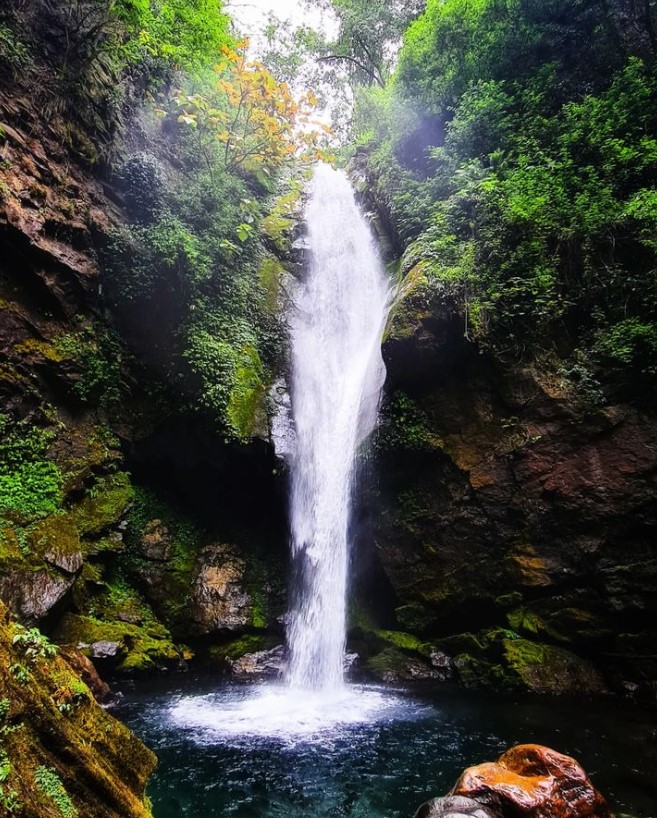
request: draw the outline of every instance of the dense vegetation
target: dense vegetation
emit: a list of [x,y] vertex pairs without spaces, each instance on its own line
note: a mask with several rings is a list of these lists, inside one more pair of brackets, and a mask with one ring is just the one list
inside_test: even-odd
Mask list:
[[[125,345],[174,394],[174,401],[203,410],[228,438],[248,439],[262,406],[268,379],[277,366],[283,337],[276,309],[277,266],[267,254],[266,244],[275,252],[284,252],[278,232],[288,224],[286,211],[262,223],[282,183],[288,212],[294,205],[292,164],[298,167],[300,155],[317,156],[321,130],[312,126],[309,118],[315,102],[312,94],[295,98],[286,82],[279,82],[263,64],[247,62],[244,42],[237,42],[219,1],[74,0],[58,3],[43,0],[28,5],[14,0],[0,12],[0,68],[9,83],[29,83],[53,128],[78,159],[95,167],[123,197],[125,224],[113,230],[100,252],[105,296]],[[95,343],[92,358],[76,388],[94,403],[108,404],[107,389],[95,389],[95,381],[117,364],[120,345]],[[74,344],[70,352],[80,358],[81,344]]]
[[391,215],[400,251],[404,251],[403,270],[412,279],[416,297],[460,311],[466,335],[510,361],[555,357],[569,361],[566,369],[589,384],[600,365],[613,369],[625,383],[657,376],[657,266],[656,221],[657,91],[655,58],[657,11],[652,5],[616,0],[429,0],[426,10],[406,31],[396,73],[383,89],[373,86],[358,94],[355,121],[357,143],[365,152],[376,195]]

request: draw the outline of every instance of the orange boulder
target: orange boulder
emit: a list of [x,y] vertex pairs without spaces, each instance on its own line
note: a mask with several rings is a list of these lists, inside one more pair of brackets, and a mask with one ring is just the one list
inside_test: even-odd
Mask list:
[[531,744],[514,747],[503,754],[497,762],[483,764],[467,769],[461,776],[451,794],[469,797],[491,808],[503,818],[610,818],[611,814],[604,799],[594,787],[581,766],[572,758],[545,747]]

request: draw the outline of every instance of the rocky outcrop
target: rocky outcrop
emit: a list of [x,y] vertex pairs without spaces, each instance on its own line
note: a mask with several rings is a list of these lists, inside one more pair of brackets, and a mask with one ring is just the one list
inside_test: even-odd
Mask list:
[[541,692],[600,692],[607,686],[619,691],[639,685],[641,694],[652,698],[657,677],[657,550],[657,420],[652,411],[623,401],[623,393],[614,385],[587,380],[548,364],[520,367],[504,365],[466,340],[462,322],[444,295],[426,290],[421,281],[406,283],[405,295],[392,317],[383,351],[388,367],[387,398],[376,446],[379,461],[373,526],[377,560],[394,592],[386,614],[389,624],[447,653],[465,683],[525,688]]
[[602,795],[594,788],[582,767],[573,759],[548,748],[537,745],[522,745],[513,748],[504,753],[497,762],[483,764],[466,770],[455,785],[451,795],[470,798],[489,808],[493,814],[502,818],[610,818],[611,814]]
[[73,668],[44,637],[13,622],[5,606],[0,602],[0,764],[3,772],[0,784],[0,810],[3,814],[19,814],[28,818],[41,818],[46,815],[91,816],[95,818],[151,818],[144,793],[147,780],[156,765],[155,756],[125,727],[97,704],[91,691]]

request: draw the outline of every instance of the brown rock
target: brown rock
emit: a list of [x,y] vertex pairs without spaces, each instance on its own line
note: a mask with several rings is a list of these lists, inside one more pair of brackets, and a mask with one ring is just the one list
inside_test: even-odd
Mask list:
[[610,818],[610,812],[602,796],[593,786],[582,767],[572,758],[540,745],[520,745],[505,752],[497,762],[483,764],[466,769],[450,794],[467,796],[496,811],[504,818]]
[[205,633],[239,630],[250,624],[252,616],[251,600],[243,585],[244,579],[245,563],[229,545],[215,544],[204,548],[199,560],[193,586],[190,607],[190,614],[198,632]]
[[93,694],[95,699],[101,704],[109,701],[112,695],[111,689],[107,683],[101,679],[95,667],[89,658],[84,655],[80,650],[72,646],[62,646],[59,651],[71,667],[75,670],[90,689]]
[[147,523],[143,531],[139,546],[140,553],[147,559],[155,561],[167,561],[171,555],[171,538],[168,530],[160,520],[156,519]]

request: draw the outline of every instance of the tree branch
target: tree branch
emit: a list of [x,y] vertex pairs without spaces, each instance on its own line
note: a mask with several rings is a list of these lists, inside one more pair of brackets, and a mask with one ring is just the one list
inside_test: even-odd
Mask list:
[[316,61],[318,62],[339,61],[346,61],[353,64],[365,73],[377,84],[381,87],[385,87],[381,79],[377,74],[376,71],[368,67],[360,61],[353,57],[344,55],[325,55],[327,56],[318,57]]

